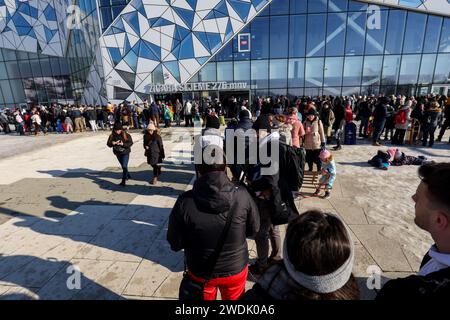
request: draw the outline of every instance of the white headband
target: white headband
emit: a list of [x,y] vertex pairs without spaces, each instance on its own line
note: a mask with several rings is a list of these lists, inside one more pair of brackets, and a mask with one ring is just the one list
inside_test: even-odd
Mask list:
[[324,294],[333,292],[338,290],[346,284],[350,278],[352,273],[354,258],[354,250],[353,243],[348,230],[347,229],[348,238],[351,245],[351,250],[349,258],[344,263],[342,266],[332,273],[321,276],[311,276],[296,270],[292,263],[289,260],[287,248],[287,238],[284,240],[283,257],[284,264],[290,276],[300,285],[314,292]]

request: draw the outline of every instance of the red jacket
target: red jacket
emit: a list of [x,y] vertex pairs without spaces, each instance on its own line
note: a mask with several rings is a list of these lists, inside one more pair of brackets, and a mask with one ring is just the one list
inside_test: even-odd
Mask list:
[[352,111],[350,107],[347,107],[345,111],[345,117],[346,123],[349,123],[353,121],[353,115]]

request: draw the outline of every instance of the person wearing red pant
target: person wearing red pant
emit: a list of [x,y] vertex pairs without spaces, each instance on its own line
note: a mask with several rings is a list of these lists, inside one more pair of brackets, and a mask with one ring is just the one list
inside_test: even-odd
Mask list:
[[[203,300],[215,300],[218,288],[221,293],[222,300],[237,300],[244,294],[249,262],[247,237],[254,237],[259,229],[259,214],[257,206],[250,195],[244,187],[234,185],[226,175],[226,163],[223,151],[219,146],[214,146],[213,154],[210,160],[214,159],[213,164],[204,164],[196,165],[198,179],[194,184],[193,189],[180,195],[170,215],[167,238],[172,250],[177,251],[184,249],[185,260],[188,273],[182,283],[186,280],[191,282],[204,283],[207,278],[203,292]],[[200,152],[212,149],[212,144]],[[194,298],[200,300],[201,292]],[[218,259],[209,259],[214,255]],[[190,291],[185,295],[190,296]],[[179,290],[183,292],[191,290]],[[180,299],[184,298],[180,294]]]

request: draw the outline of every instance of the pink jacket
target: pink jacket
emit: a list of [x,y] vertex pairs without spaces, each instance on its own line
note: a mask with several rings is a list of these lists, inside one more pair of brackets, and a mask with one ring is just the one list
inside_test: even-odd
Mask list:
[[292,134],[292,145],[297,148],[300,148],[300,138],[304,136],[305,135],[305,131],[303,126],[296,115],[289,115],[287,119],[287,123],[292,125],[293,128],[291,132]]

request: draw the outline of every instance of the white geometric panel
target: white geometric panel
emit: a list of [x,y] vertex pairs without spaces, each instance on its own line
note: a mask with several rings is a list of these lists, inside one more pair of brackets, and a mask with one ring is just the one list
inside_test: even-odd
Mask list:
[[[111,68],[102,75],[104,83],[103,87],[110,96],[119,88],[122,93],[132,86],[135,93],[145,94],[152,79],[159,79],[165,84],[185,83],[201,69],[207,62],[215,54],[272,2],[271,0],[132,0],[127,6],[107,29],[100,40],[100,51],[105,52],[101,56],[101,61],[97,61],[96,65],[102,64]],[[115,97],[107,96],[111,101]],[[95,68],[90,72],[97,72]],[[94,96],[90,90],[89,95]],[[87,87],[92,87],[88,82]]]

